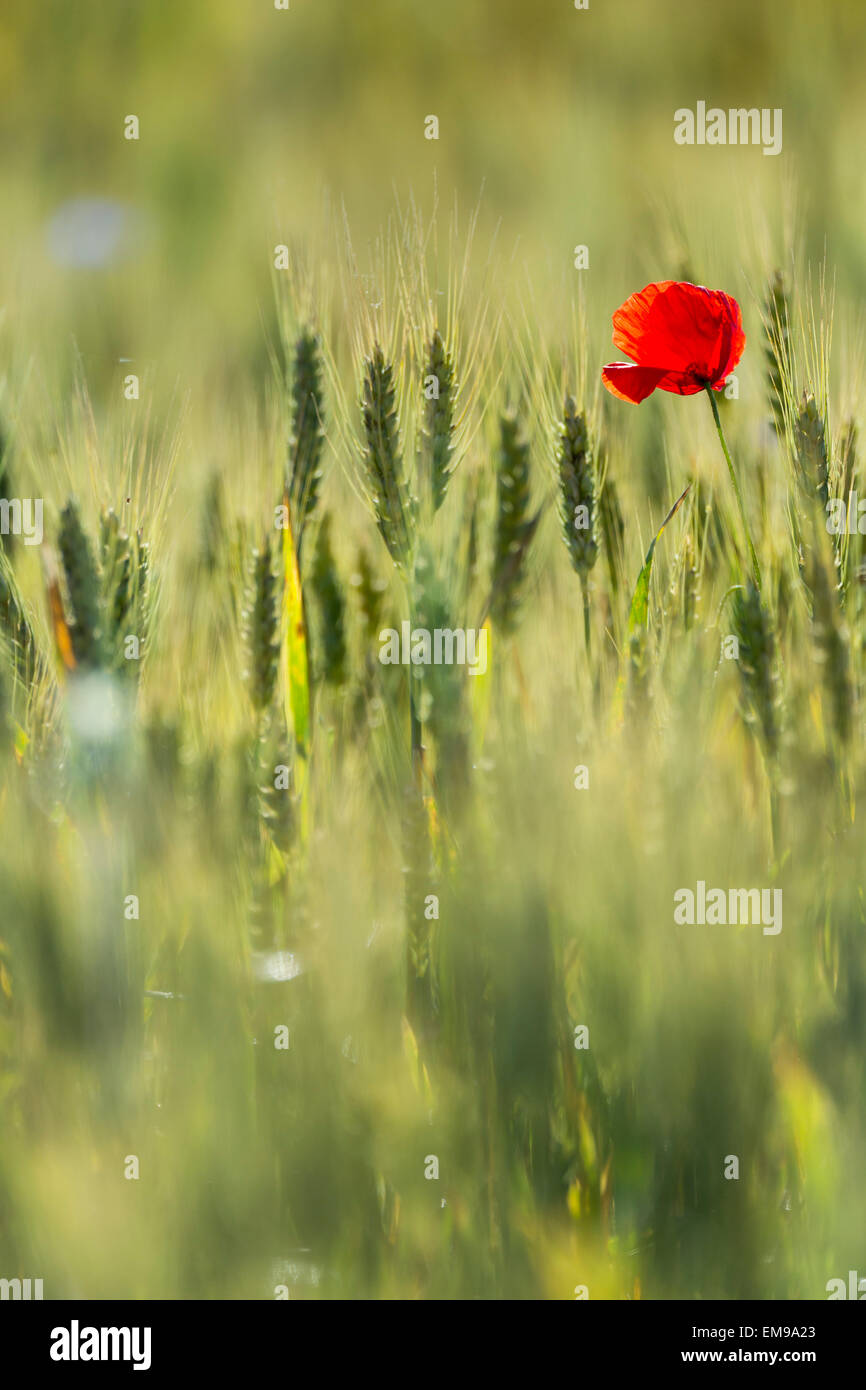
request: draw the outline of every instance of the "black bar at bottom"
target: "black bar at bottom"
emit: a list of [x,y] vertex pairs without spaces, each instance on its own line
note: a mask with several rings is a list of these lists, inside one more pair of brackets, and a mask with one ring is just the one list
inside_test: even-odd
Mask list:
[[[368,1362],[377,1337],[399,1330],[401,1343],[416,1335],[424,1337],[423,1364],[429,1376],[437,1346],[453,1374],[455,1350],[450,1334],[460,1331],[461,1306],[432,1312],[416,1307],[410,1315],[385,1307],[378,1312],[368,1303],[288,1302],[3,1302],[0,1306],[0,1331],[6,1365],[16,1364],[19,1377],[32,1371],[54,1378],[111,1374],[160,1377],[167,1372],[260,1373],[270,1367],[291,1376],[301,1354],[307,1379],[321,1357],[322,1369],[332,1370],[335,1346],[359,1367]],[[708,1366],[788,1368],[805,1366],[823,1377],[857,1364],[864,1333],[863,1315],[839,1302],[575,1302],[564,1308],[532,1306],[543,1323],[537,1325],[526,1307],[508,1313],[508,1335],[496,1341],[498,1304],[475,1301],[462,1306],[471,1311],[472,1326],[463,1330],[458,1364],[471,1375],[471,1351],[475,1348],[480,1372],[487,1374],[500,1346],[509,1359],[516,1350],[514,1332],[530,1358],[533,1331],[566,1339],[558,1344],[567,1364],[626,1372],[638,1369],[665,1373],[675,1367],[696,1371]],[[350,1321],[362,1307],[364,1326],[353,1331]],[[376,1359],[381,1365],[388,1361],[384,1342]]]

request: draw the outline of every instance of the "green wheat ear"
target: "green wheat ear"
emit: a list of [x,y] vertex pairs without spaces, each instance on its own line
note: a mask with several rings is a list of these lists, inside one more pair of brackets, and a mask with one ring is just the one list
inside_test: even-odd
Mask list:
[[425,400],[419,455],[419,476],[423,481],[431,510],[434,514],[441,506],[445,498],[452,471],[451,463],[453,452],[454,415],[456,387],[453,363],[437,328],[433,334],[427,348],[423,384]]
[[560,517],[564,539],[575,571],[584,579],[595,564],[598,555],[595,466],[585,416],[579,412],[572,397],[568,396],[565,401],[557,457],[559,480]]
[[324,416],[324,395],[322,387],[319,338],[309,329],[304,329],[295,343],[292,388],[292,423],[289,447],[289,487],[292,521],[299,556],[305,525],[317,505],[321,473],[321,461],[325,439],[323,426]]
[[847,418],[841,431],[839,450],[841,489],[841,494],[847,504],[850,492],[854,489],[857,476],[857,425],[853,419]]
[[[413,667],[411,673],[415,706],[425,730],[431,734],[435,769],[434,783],[437,805],[443,810],[447,823],[454,824],[469,785],[471,763],[470,750],[471,723],[466,696],[466,682],[458,666],[446,664]],[[430,632],[452,630],[454,617],[452,587],[447,576],[437,568],[430,548],[422,542],[416,555],[413,577],[413,624]]]
[[142,539],[142,534],[140,530],[136,533],[134,568],[135,572],[135,582],[136,628],[143,646],[149,630],[153,605],[152,600],[150,545]]
[[624,556],[624,540],[625,526],[615,480],[607,467],[603,468],[604,448],[603,443],[599,451],[599,475],[603,477],[597,504],[599,529],[605,555],[611,592],[616,597],[622,584]]
[[[852,419],[847,419],[843,427],[839,447],[840,495],[844,502],[846,516],[851,493],[859,490],[857,447],[857,425]],[[847,602],[852,582],[856,580],[862,557],[862,537],[858,536],[836,536],[837,558],[841,574],[842,598]]]
[[357,588],[359,609],[366,641],[371,642],[377,639],[381,626],[381,621],[387,584],[375,571],[366,547],[362,546],[359,550],[357,560],[357,572],[352,581],[353,587]]
[[775,667],[775,641],[770,616],[753,581],[749,579],[744,589],[738,589],[734,596],[732,615],[734,631],[739,645],[739,667],[746,703],[746,722],[757,722],[766,752],[773,758],[777,754],[779,734],[777,718],[778,700],[778,679]]
[[700,589],[694,542],[690,533],[686,532],[683,538],[679,559],[679,567],[671,583],[671,593],[675,611],[681,615],[684,629],[689,632],[694,624],[700,599]]
[[0,631],[9,645],[14,677],[16,681],[26,687],[31,683],[42,664],[33,630],[25,611],[9,561],[0,557]]
[[106,642],[112,665],[122,669],[134,665],[123,660],[123,641],[129,630],[134,607],[135,576],[133,572],[134,561],[132,547],[128,534],[122,530],[116,513],[110,509],[103,511],[101,522],[101,552]]
[[100,597],[100,580],[91,544],[82,523],[77,503],[70,499],[62,511],[58,542],[65,579],[71,616],[70,635],[76,662],[81,666],[97,667],[102,664],[104,651]]
[[411,551],[414,527],[414,508],[403,473],[392,367],[385,359],[377,344],[371,356],[365,360],[363,385],[362,414],[365,441],[364,462],[378,527],[392,559],[401,567],[405,567]]
[[780,437],[785,434],[786,417],[785,400],[785,380],[789,370],[790,355],[789,336],[789,305],[783,274],[777,270],[769,282],[765,304],[764,325],[764,356],[766,365],[768,392],[774,430]]
[[794,437],[797,467],[801,484],[806,495],[813,498],[817,496],[825,511],[829,496],[829,460],[825,424],[812,391],[806,391],[795,424]]
[[337,686],[345,684],[347,667],[347,653],[345,631],[345,599],[331,545],[330,535],[331,517],[327,511],[320,522],[311,577],[313,595],[316,601],[319,619],[318,648],[316,653],[318,667],[317,676],[329,684]]
[[200,553],[202,566],[208,573],[213,574],[218,570],[226,547],[227,537],[226,510],[224,486],[221,474],[213,472],[208,481],[202,505],[200,524]]
[[247,679],[253,706],[261,714],[270,704],[275,690],[280,644],[276,577],[274,571],[270,536],[266,532],[260,549],[254,551],[252,556],[251,581],[247,608],[244,614],[246,642],[249,662]]
[[[264,733],[257,750],[258,798],[259,815],[270,838],[283,855],[288,854],[297,839],[297,812],[294,792],[293,751],[286,736],[284,721],[276,720],[273,726]],[[288,768],[288,787],[276,787],[274,770],[278,766]]]
[[851,734],[854,699],[850,668],[848,633],[841,616],[837,593],[829,572],[829,563],[816,547],[810,554],[807,580],[812,596],[812,629],[815,648],[822,670],[823,681],[829,697],[836,734],[842,743],[847,743]]
[[[11,499],[14,493],[14,488],[10,469],[11,448],[1,419],[0,421],[0,499]],[[0,534],[0,549],[4,549],[11,557],[14,553],[16,538],[12,530],[7,534]]]
[[540,518],[540,512],[530,517],[530,449],[515,411],[509,409],[500,416],[500,438],[497,462],[497,503],[492,582],[488,610],[492,619],[505,634],[513,631],[516,626],[519,603],[525,576],[525,558]]

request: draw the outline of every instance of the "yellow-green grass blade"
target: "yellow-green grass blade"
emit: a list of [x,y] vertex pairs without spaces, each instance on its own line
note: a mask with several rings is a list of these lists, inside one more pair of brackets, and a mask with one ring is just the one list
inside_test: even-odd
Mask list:
[[655,548],[664,530],[680,508],[690,490],[691,484],[689,484],[671,508],[651,542],[631,600],[627,630],[629,637],[639,629],[647,627],[648,615],[649,588]]
[[483,630],[486,634],[487,661],[485,671],[472,675],[469,685],[474,751],[476,759],[480,757],[483,749],[489,716],[491,699],[492,637],[492,623],[488,616],[483,625]]
[[281,622],[281,664],[287,728],[294,741],[296,762],[295,771],[296,791],[300,794],[304,792],[310,748],[310,696],[308,651],[302,587],[292,529],[289,496],[285,494],[283,500],[286,522],[283,532],[283,574],[284,580]]

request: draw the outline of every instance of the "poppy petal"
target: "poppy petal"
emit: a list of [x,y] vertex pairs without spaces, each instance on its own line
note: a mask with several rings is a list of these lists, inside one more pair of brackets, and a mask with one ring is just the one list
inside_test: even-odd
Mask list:
[[614,395],[625,401],[638,404],[651,394],[667,375],[665,369],[654,369],[626,363],[611,363],[602,368],[602,381],[606,388]]
[[736,300],[720,291],[716,292],[720,305],[724,308],[726,321],[722,344],[723,350],[718,363],[717,373],[713,381],[713,386],[721,386],[740,361],[745,347],[745,334],[743,330],[740,306]]
[[643,347],[650,329],[650,313],[659,295],[675,282],[667,281],[648,285],[642,290],[631,295],[613,315],[613,342],[620,350],[639,362],[643,355]]
[[650,285],[629,298],[613,316],[614,343],[644,367],[664,368],[666,372],[688,376],[699,390],[708,380],[714,384],[724,379],[739,359],[745,343],[738,303],[728,295],[686,282],[668,281]]

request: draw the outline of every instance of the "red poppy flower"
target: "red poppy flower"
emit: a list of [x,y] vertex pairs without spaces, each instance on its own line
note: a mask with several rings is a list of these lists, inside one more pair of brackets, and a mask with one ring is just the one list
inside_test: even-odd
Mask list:
[[611,363],[602,368],[602,382],[614,396],[638,404],[657,388],[681,395],[695,394],[709,386],[718,391],[741,358],[745,343],[740,307],[735,299],[724,293],[686,282],[669,281],[654,283],[629,298],[613,315],[613,342],[636,363]]

